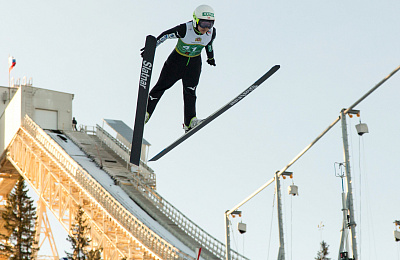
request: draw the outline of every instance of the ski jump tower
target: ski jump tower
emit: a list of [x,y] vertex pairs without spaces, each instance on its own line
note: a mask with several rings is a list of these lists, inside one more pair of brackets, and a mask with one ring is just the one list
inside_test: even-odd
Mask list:
[[[115,126],[120,126],[126,130],[128,126],[117,120],[106,120],[107,124],[118,123],[114,126],[117,131],[117,137],[112,136],[99,126],[91,128],[81,127],[80,131],[72,131],[72,106],[73,94],[59,92],[22,85],[16,88],[0,87],[0,94],[6,92],[0,105],[0,200],[0,213],[19,176],[23,176],[28,185],[39,197],[38,205],[37,238],[39,245],[46,239],[50,242],[53,255],[49,259],[60,259],[53,239],[51,226],[47,217],[47,211],[51,212],[68,233],[80,205],[83,209],[90,226],[91,249],[102,248],[102,258],[106,260],[123,259],[143,260],[156,259],[192,260],[197,259],[225,259],[225,245],[199,227],[156,192],[156,174],[147,164],[144,152],[138,172],[132,172],[129,161],[130,149],[124,133]],[[230,253],[233,259],[242,260],[248,259],[232,250]],[[45,259],[39,255],[35,259]],[[0,218],[0,233],[2,223]],[[201,256],[196,255],[201,250]]]

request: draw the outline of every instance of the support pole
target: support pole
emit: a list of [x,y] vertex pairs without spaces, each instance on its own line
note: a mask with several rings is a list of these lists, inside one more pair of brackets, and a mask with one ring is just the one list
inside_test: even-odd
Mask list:
[[225,221],[226,243],[226,260],[231,260],[230,249],[230,236],[229,215],[227,210],[225,213]]
[[[352,187],[351,173],[349,155],[348,139],[347,126],[345,114],[346,111],[350,111],[343,109],[341,112],[341,116],[342,132],[344,152],[345,167],[346,175],[345,177],[347,186],[346,207],[348,209],[347,216],[348,219],[347,228],[350,228],[351,241],[353,257],[354,260],[358,260],[357,250],[356,235],[356,226],[354,214],[353,196]],[[342,232],[342,238],[341,245],[344,244],[345,237]]]
[[347,244],[347,222],[348,224],[347,218],[347,214],[348,210],[346,200],[346,194],[343,190],[342,195],[342,211],[343,217],[341,233],[341,237],[339,251],[339,255],[338,259],[341,260],[340,253],[343,252],[347,252],[348,249]]
[[[44,201],[42,197],[40,197],[38,203],[38,208],[37,213],[38,219],[36,223],[36,241],[38,245],[39,250],[45,242],[47,240],[49,244],[52,254],[52,259],[56,260],[60,259],[58,253],[53,233],[50,224],[50,222],[48,218],[46,206]],[[40,256],[38,256],[39,251],[35,251],[34,255],[36,260],[36,258],[40,258]],[[40,240],[40,237],[43,233],[44,236],[42,240]]]
[[276,172],[275,175],[276,196],[277,206],[278,215],[279,235],[279,245],[278,260],[285,260],[284,240],[283,223],[282,212],[281,193],[281,189],[279,176],[278,173],[280,172]]

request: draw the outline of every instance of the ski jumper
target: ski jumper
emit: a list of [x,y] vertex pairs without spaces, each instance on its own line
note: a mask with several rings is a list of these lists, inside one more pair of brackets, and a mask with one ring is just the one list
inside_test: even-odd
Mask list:
[[173,86],[177,81],[181,79],[183,84],[184,114],[184,121],[185,125],[189,125],[191,119],[196,116],[196,88],[199,82],[202,64],[201,57],[201,51],[206,46],[206,53],[209,60],[214,58],[212,43],[216,36],[216,29],[212,28],[206,33],[202,35],[193,27],[193,21],[188,22],[181,24],[162,33],[157,38],[157,46],[169,39],[178,39],[177,45],[169,56],[164,64],[158,80],[156,84],[150,91],[148,100],[147,109],[150,117],[153,113],[158,102],[165,91]]

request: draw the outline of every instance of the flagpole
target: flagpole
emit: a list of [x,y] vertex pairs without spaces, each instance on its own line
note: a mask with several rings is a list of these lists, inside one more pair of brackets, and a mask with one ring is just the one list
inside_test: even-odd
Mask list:
[[9,60],[8,58],[9,64],[9,74],[8,72],[9,76],[8,78],[9,80],[8,84],[9,92],[9,100],[11,100],[11,70],[15,67],[16,63],[16,61],[14,57],[9,55]]
[[[8,84],[9,99],[10,101],[11,97],[9,96],[11,96],[10,91],[11,93],[10,88],[11,88],[10,83],[10,70],[11,72],[10,67],[10,62],[9,62],[9,66],[7,67],[9,67]],[[8,60],[8,61],[10,61],[10,54]]]

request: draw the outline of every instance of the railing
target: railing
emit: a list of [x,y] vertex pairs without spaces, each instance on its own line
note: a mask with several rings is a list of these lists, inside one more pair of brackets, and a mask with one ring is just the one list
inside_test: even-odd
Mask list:
[[[112,136],[106,131],[98,125],[96,125],[96,134],[98,138],[118,155],[122,159],[130,166],[130,151],[128,147],[127,147],[121,142]],[[154,190],[156,186],[156,176],[153,170],[146,164],[142,161],[140,161],[140,168],[138,173],[141,180],[148,185]]]
[[90,126],[84,125],[81,124],[78,128],[79,130],[77,131],[85,132],[86,134],[95,135],[96,133],[95,127],[94,126]]
[[[136,178],[134,178],[135,186],[142,195],[148,199],[166,216],[178,226],[178,227],[213,254],[220,259],[225,259],[225,252],[226,248],[224,244],[213,237],[193,222],[155,191]],[[129,163],[129,149],[118,140],[114,138],[103,129],[97,125],[97,131],[106,136],[116,144],[114,145],[108,145],[110,148],[115,147],[120,147],[119,151],[113,150],[122,158],[127,158]],[[232,250],[231,253],[232,260],[247,260],[249,259]]]
[[[147,198],[166,216],[188,235],[209,251],[220,259],[225,259],[225,252],[226,248],[224,244],[209,234],[193,222],[155,191],[146,186],[142,186],[141,189],[137,189]],[[235,251],[231,250],[231,254],[232,260],[249,260]],[[141,185],[138,182],[137,185]]]
[[193,260],[194,258],[182,252],[170,244],[159,236],[136,218],[96,181],[93,177],[80,167],[67,153],[38,126],[26,115],[23,122],[24,129],[48,151],[64,168],[67,172],[71,174],[78,183],[114,218],[137,240],[158,257],[162,259],[187,260]]

